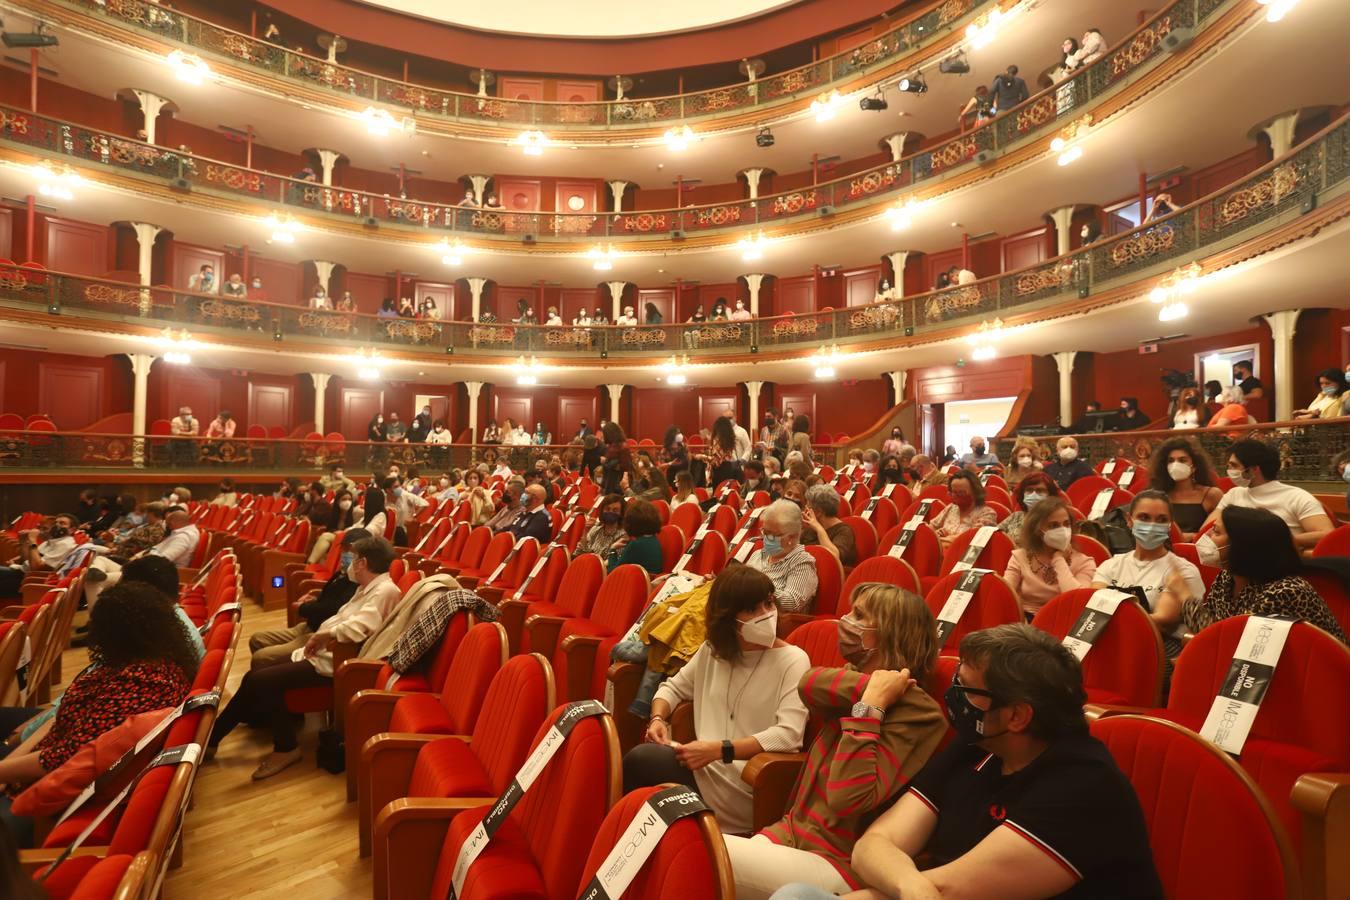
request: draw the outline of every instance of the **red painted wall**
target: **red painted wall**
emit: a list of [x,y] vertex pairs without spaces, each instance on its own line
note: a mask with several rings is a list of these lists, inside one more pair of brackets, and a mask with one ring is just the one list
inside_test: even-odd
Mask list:
[[[39,351],[0,348],[0,411],[25,416],[43,414],[50,416],[60,430],[79,430],[100,419],[131,408],[131,383],[130,366],[125,357],[89,357]],[[64,395],[62,386],[76,383],[92,388],[93,393],[76,397]],[[66,377],[54,377],[58,373]]]

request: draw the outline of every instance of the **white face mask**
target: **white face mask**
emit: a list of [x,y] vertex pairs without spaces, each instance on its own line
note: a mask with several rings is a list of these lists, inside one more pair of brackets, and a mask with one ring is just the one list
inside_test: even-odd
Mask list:
[[358,582],[358,576],[356,568],[356,562],[354,559],[353,562],[349,564],[346,570],[346,577],[353,582]]
[[1168,475],[1174,481],[1182,481],[1190,478],[1193,473],[1193,467],[1188,464],[1177,461],[1168,463],[1167,468]]
[[352,500],[343,500],[339,502],[339,508],[343,511],[349,510],[352,506]]
[[1043,540],[1046,545],[1054,550],[1058,551],[1066,549],[1070,544],[1072,540],[1072,531],[1070,527],[1060,526],[1045,531],[1042,536]]
[[1221,566],[1220,549],[1211,536],[1207,532],[1194,543],[1199,561],[1205,565],[1216,567]]
[[778,611],[775,609],[766,615],[739,624],[741,637],[749,644],[761,647],[772,647],[776,639]]
[[1032,464],[1032,458],[1028,455],[1021,455],[1017,457],[1017,465],[1021,468],[1029,468]]
[[1077,458],[1078,452],[1076,448],[1071,447],[1067,447],[1059,450],[1059,458],[1064,462],[1072,462]]
[[1226,473],[1228,477],[1236,487],[1247,487],[1250,483],[1250,478],[1245,474],[1245,470],[1229,468]]

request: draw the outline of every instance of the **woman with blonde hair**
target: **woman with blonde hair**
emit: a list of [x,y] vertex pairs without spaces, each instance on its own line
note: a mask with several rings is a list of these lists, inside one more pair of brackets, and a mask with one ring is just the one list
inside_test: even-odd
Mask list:
[[483,475],[478,469],[470,469],[465,472],[463,486],[459,490],[460,502],[469,504],[470,512],[469,525],[474,526],[485,524],[494,512],[494,504],[483,485]]
[[1053,496],[1042,500],[1028,510],[1019,539],[1019,548],[1014,551],[1003,577],[1020,599],[1023,611],[1029,620],[1046,603],[1059,594],[1073,589],[1089,587],[1093,584],[1096,568],[1094,560],[1074,547],[1071,539],[1077,530],[1068,506],[1061,497]]
[[1009,487],[1014,488],[1025,476],[1041,470],[1040,455],[1040,446],[1036,440],[1028,436],[1020,436],[1016,439],[1010,455],[1009,462],[1005,477]]
[[810,669],[797,688],[809,709],[827,723],[809,747],[806,763],[784,818],[750,838],[725,836],[739,899],[763,900],[784,883],[809,883],[826,892],[844,894],[863,886],[850,865],[851,848],[875,812],[885,807],[932,756],[947,729],[939,704],[920,687],[932,675],[938,653],[935,619],[923,599],[895,585],[873,582],[859,585],[851,599],[851,611],[838,622],[839,649],[848,664],[845,669],[819,668]]

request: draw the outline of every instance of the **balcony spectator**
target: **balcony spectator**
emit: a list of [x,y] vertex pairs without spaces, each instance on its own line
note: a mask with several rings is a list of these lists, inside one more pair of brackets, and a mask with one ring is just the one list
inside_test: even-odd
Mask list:
[[1169,192],[1161,192],[1155,196],[1148,214],[1144,221],[1145,224],[1153,222],[1175,212],[1177,208]]
[[[368,424],[366,440],[371,443],[382,444],[386,442],[385,425],[384,415],[377,413]],[[384,452],[382,449],[374,454],[373,461],[378,461]]]
[[483,205],[484,208],[493,209],[501,209],[501,204],[495,193],[488,193]]
[[1345,374],[1340,368],[1329,368],[1319,373],[1317,378],[1319,393],[1306,408],[1294,410],[1292,414],[1294,419],[1326,419],[1335,418],[1350,414],[1346,404],[1350,399],[1350,387],[1347,383]]
[[189,289],[203,293],[214,293],[217,288],[216,278],[213,266],[209,264],[202,264],[198,271],[189,277],[188,284]]
[[594,325],[601,326],[610,324],[608,318],[601,307],[597,306],[591,318],[591,323]]
[[1102,228],[1099,222],[1093,220],[1084,224],[1080,230],[1081,246],[1087,247],[1101,240],[1103,236]]
[[221,293],[225,296],[240,298],[246,297],[247,293],[247,287],[238,273],[232,273],[227,280],[222,286]]
[[726,321],[729,319],[726,299],[720,297],[715,300],[709,317],[710,321]]
[[1221,389],[1217,396],[1215,405],[1217,410],[1207,423],[1208,427],[1221,427],[1238,424],[1253,424],[1256,420],[1250,414],[1245,405],[1245,397],[1240,386],[1236,385],[1231,385]]
[[[545,446],[552,443],[551,434],[547,430],[542,422],[537,422],[535,430],[531,438],[531,443],[536,446]],[[543,459],[538,461],[542,463]]]
[[[1252,360],[1241,360],[1233,365],[1233,381],[1241,387],[1243,396],[1250,408],[1252,400],[1265,400],[1264,387],[1261,381],[1254,376]],[[1258,419],[1265,418],[1258,415]],[[1253,411],[1254,416],[1258,413]]]
[[515,322],[522,325],[538,325],[539,321],[533,308],[527,308],[524,312]]
[[1080,46],[1074,56],[1075,62],[1075,68],[1089,65],[1104,55],[1107,49],[1107,44],[1099,29],[1094,27],[1088,29],[1083,36]]
[[1044,470],[1061,490],[1066,490],[1075,481],[1095,474],[1091,466],[1079,458],[1079,446],[1077,440],[1070,436],[1060,437],[1057,443],[1056,459],[1047,465]]
[[437,320],[441,318],[440,312],[437,304],[434,298],[429,295],[424,295],[420,303],[419,312],[419,318],[426,320]]
[[234,437],[237,424],[229,410],[221,410],[208,426],[206,434],[207,439],[228,440]]
[[935,279],[934,290],[937,291],[944,290],[952,286],[951,275],[949,270],[940,271]]
[[626,327],[635,326],[639,323],[634,313],[634,308],[630,306],[624,306],[622,314],[615,321],[614,325]]
[[688,324],[700,325],[706,323],[708,319],[703,304],[697,304],[694,312],[688,320]]
[[1057,84],[1070,76],[1078,65],[1076,57],[1080,47],[1078,40],[1072,37],[1066,37],[1061,43],[1061,64],[1050,73],[1051,81]]
[[737,299],[735,303],[735,307],[729,317],[731,321],[749,321],[752,317],[743,300]]
[[1075,434],[1083,433],[1084,434],[1098,432],[1103,428],[1104,417],[1098,415],[1101,411],[1101,404],[1094,400],[1086,404],[1083,415],[1069,426],[1069,432]]
[[391,297],[384,297],[382,301],[381,305],[377,313],[377,317],[382,318],[398,318],[398,311]]
[[297,181],[309,183],[317,183],[318,179],[317,175],[312,167],[306,166],[294,174],[292,178]]
[[327,311],[332,309],[331,303],[326,291],[322,286],[316,285],[309,302],[310,308],[316,310],[323,310]]
[[1143,429],[1148,427],[1150,419],[1139,410],[1137,397],[1121,397],[1119,405],[1119,410],[1112,428],[1113,431],[1126,431]]
[[397,312],[398,317],[403,318],[411,319],[416,317],[416,308],[412,298],[404,296],[400,299]]
[[1176,408],[1172,420],[1172,430],[1186,430],[1200,427],[1201,417],[1199,389],[1192,387],[1183,389],[1179,395]]
[[407,442],[407,428],[401,420],[397,412],[390,412],[385,423],[384,432],[386,441],[393,443]]
[[587,327],[593,324],[592,318],[587,310],[583,306],[578,314],[573,320],[572,325],[575,327]]
[[434,423],[430,405],[424,405],[414,419],[408,434],[408,440],[412,443],[425,443]]
[[489,445],[501,444],[501,432],[495,420],[489,420],[482,433],[481,443]]
[[1019,70],[1016,65],[1009,65],[1005,71],[995,77],[991,85],[991,90],[994,100],[995,114],[1005,113],[1028,99],[1029,93],[1026,83],[1018,74]]
[[560,327],[565,324],[561,318],[556,307],[550,306],[547,310],[545,325],[553,327]]
[[663,324],[664,319],[658,308],[651,302],[647,302],[644,308],[644,324],[649,325],[658,325]]
[[977,128],[993,117],[993,99],[987,86],[978,84],[972,96],[958,114],[958,125],[961,130],[965,131],[965,119],[973,111],[975,115],[973,126]]
[[248,299],[254,301],[265,302],[269,299],[264,288],[263,281],[260,277],[255,275],[251,278],[247,296]]

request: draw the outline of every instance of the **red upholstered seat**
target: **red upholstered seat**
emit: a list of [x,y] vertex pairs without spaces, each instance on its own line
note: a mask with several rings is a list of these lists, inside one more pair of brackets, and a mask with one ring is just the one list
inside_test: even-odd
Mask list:
[[1341,525],[1326,535],[1318,542],[1313,551],[1313,556],[1317,557],[1324,556],[1350,556],[1350,525]]
[[[1135,600],[1122,602],[1082,663],[1084,684],[1090,703],[1117,704],[1140,707],[1155,707],[1161,695],[1165,658],[1161,637],[1149,616]],[[1031,624],[1061,640],[1067,635],[1095,592],[1092,588],[1081,588],[1062,593],[1048,602],[1035,615]]]
[[[495,623],[478,623],[463,637],[440,684],[440,693],[412,693],[400,698],[394,706],[388,730],[393,732],[427,734],[469,734],[474,730],[486,695],[494,677],[505,663],[505,631]],[[402,677],[395,685],[402,689]]]
[[[956,656],[962,638],[968,633],[999,625],[1024,621],[1020,603],[1015,593],[999,574],[991,573],[984,576],[962,615],[939,652]],[[935,618],[940,614],[952,591],[965,573],[952,573],[942,577],[925,592],[925,601]]]
[[445,567],[457,572],[463,569],[475,567],[480,563],[487,548],[493,537],[491,530],[484,526],[480,526],[471,530],[459,551],[458,556],[452,559],[447,559],[442,562]]
[[[990,535],[985,547],[972,567],[988,569],[1000,575],[1005,572],[1015,546],[1012,540],[1001,531],[995,530]],[[957,563],[961,560],[980,529],[969,529],[956,536],[943,553],[938,575],[944,576],[952,572]],[[926,587],[930,587],[937,579],[927,580]]]
[[74,890],[69,896],[70,900],[105,900],[114,896],[133,859],[130,854],[119,854],[99,861],[82,877]]
[[709,530],[699,542],[692,558],[685,566],[685,571],[701,575],[715,575],[723,569],[728,558],[727,540],[720,531]]
[[857,515],[852,515],[841,520],[848,525],[853,534],[857,554],[855,563],[864,561],[876,555],[878,544],[878,532],[875,526],[869,521]]
[[[673,524],[662,526],[657,536],[662,550],[663,572],[671,572],[682,554],[686,541],[686,535],[680,528]],[[687,505],[679,508],[675,512],[687,508]]]
[[812,611],[815,615],[835,617],[839,609],[841,591],[844,578],[842,567],[837,557],[818,545],[808,545],[804,548],[815,558],[818,583],[817,592]]
[[1145,817],[1155,864],[1166,897],[1230,897],[1295,898],[1296,868],[1286,835],[1249,777],[1224,753],[1198,736],[1164,721],[1138,716],[1113,716],[1092,722],[1092,734],[1103,742],[1133,786]]
[[[921,524],[915,531],[909,544],[900,558],[910,564],[919,577],[937,575],[942,556],[941,545],[934,530],[928,524]],[[899,540],[903,530],[903,522],[887,531],[879,542],[879,553],[888,555],[891,549]]]
[[[735,507],[727,503],[723,503],[714,508],[710,522],[710,530],[718,532],[726,540],[730,540],[734,533],[737,526],[738,518]],[[733,491],[728,497],[729,501],[739,499]]]
[[[727,895],[723,889],[733,883],[723,842],[711,811],[682,818],[669,828],[622,895],[622,900],[723,900]],[[662,789],[653,787],[639,789],[623,797],[609,812],[595,837],[580,880],[583,889],[596,874],[650,796]]]
[[467,564],[459,569],[457,576],[462,579],[471,579],[478,580],[485,579],[494,572],[499,565],[506,560],[514,545],[515,539],[510,532],[501,532],[491,538],[480,560],[476,562]]
[[536,616],[569,619],[586,617],[590,614],[605,576],[604,565],[596,554],[586,554],[573,560],[568,566],[551,598],[530,603],[525,610],[526,627],[521,637],[520,652],[535,652],[542,648],[531,647],[529,622]]
[[[650,583],[647,572],[639,566],[628,564],[616,568],[605,577],[588,617],[566,619],[560,630],[553,665],[560,693],[565,692],[564,699],[603,698],[610,649],[635,622],[645,606]],[[568,675],[572,666],[582,662],[589,664],[590,671]]]
[[798,647],[807,653],[812,666],[843,667],[845,662],[838,649],[838,632],[837,619],[817,619],[796,628],[785,638],[786,642]]

